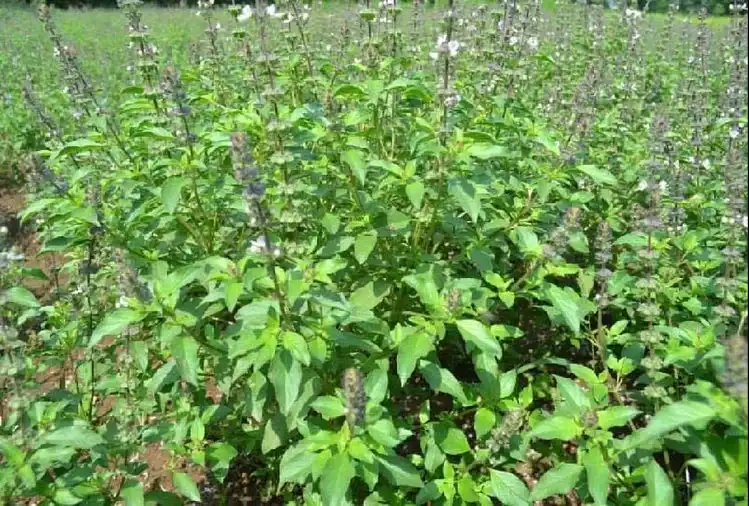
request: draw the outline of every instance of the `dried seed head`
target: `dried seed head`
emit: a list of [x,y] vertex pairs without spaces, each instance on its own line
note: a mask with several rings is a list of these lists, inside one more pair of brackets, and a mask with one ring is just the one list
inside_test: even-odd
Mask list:
[[45,3],[41,3],[39,6],[38,11],[38,16],[41,21],[45,22],[50,19],[50,10],[49,6]]
[[724,342],[725,352],[725,369],[722,375],[721,379],[725,389],[729,393],[739,402],[747,414],[747,396],[749,376],[749,371],[747,362],[749,355],[746,336],[737,333],[736,335]]
[[352,428],[364,420],[366,397],[364,390],[364,386],[363,377],[357,368],[349,368],[344,371],[342,378],[342,385],[346,406],[346,414],[348,423]]
[[598,418],[595,411],[591,410],[586,412],[583,416],[583,422],[586,427],[591,428],[595,427],[598,422]]

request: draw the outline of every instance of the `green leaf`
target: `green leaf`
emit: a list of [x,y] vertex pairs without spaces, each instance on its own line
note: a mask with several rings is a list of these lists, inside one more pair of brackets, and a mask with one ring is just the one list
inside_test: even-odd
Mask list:
[[532,492],[531,497],[532,501],[543,499],[553,495],[561,494],[565,494],[574,488],[584,468],[580,465],[567,463],[560,463],[555,466],[544,474],[538,481]]
[[87,138],[82,138],[66,143],[59,151],[56,156],[51,157],[50,162],[59,156],[66,155],[72,155],[87,151],[98,150],[106,145],[99,143]]
[[388,372],[382,369],[376,368],[368,374],[364,383],[364,390],[368,400],[375,404],[381,403],[386,397],[388,389]]
[[592,165],[583,165],[577,167],[580,171],[584,173],[593,179],[596,183],[610,185],[616,185],[617,181],[616,177],[609,171]]
[[311,407],[322,415],[324,419],[328,420],[345,415],[345,406],[340,398],[332,396],[320,396],[311,405]]
[[435,440],[445,454],[452,455],[458,455],[469,452],[471,449],[465,434],[459,429],[446,422],[442,422],[435,427]]
[[476,412],[474,420],[474,428],[477,438],[481,438],[492,430],[496,423],[496,416],[493,411],[486,408],[479,408]]
[[421,208],[423,197],[425,193],[425,188],[424,184],[420,181],[415,181],[415,182],[408,184],[405,189],[407,196],[413,207],[418,209]]
[[229,443],[221,442],[214,442],[207,447],[206,454],[211,470],[221,479],[226,476],[230,467],[232,461],[238,454],[237,449]]
[[360,184],[364,184],[366,180],[367,169],[367,165],[363,151],[352,149],[343,152],[342,159],[349,167],[351,171],[358,180]]
[[471,145],[466,149],[466,153],[471,156],[482,160],[486,160],[494,158],[505,157],[508,155],[508,150],[503,146],[495,145],[488,143],[476,143]]
[[149,491],[145,496],[146,506],[183,506],[183,501],[174,493],[157,490]]
[[355,469],[347,453],[339,453],[328,460],[320,478],[320,491],[322,496],[323,502],[326,506],[342,506],[346,504],[346,494],[349,488],[350,482],[355,475]]
[[304,337],[294,332],[285,331],[282,336],[282,343],[284,348],[290,352],[293,357],[305,366],[309,366],[311,362],[311,357],[308,345]]
[[287,415],[298,395],[301,384],[302,374],[302,369],[300,365],[289,352],[284,350],[276,354],[270,367],[268,376],[270,381],[274,387],[277,400],[282,414]]
[[82,498],[73,493],[72,489],[59,487],[54,492],[52,499],[53,503],[57,506],[71,506],[76,505],[82,502]]
[[536,425],[531,432],[531,436],[546,440],[557,439],[567,441],[574,439],[582,433],[582,427],[574,420],[567,417],[556,415],[543,420]]
[[78,219],[84,222],[97,226],[99,225],[99,221],[96,212],[94,208],[90,206],[86,207],[80,208],[73,211],[70,216],[73,218]]
[[439,448],[436,443],[430,441],[427,445],[427,449],[426,453],[424,457],[424,464],[425,468],[429,473],[433,473],[445,460],[445,456]]
[[366,96],[365,92],[360,86],[351,84],[344,84],[337,87],[333,93],[334,97],[339,98],[361,98]]
[[461,335],[465,341],[469,342],[482,351],[490,355],[500,359],[502,355],[502,349],[499,343],[488,331],[484,324],[476,320],[465,319],[456,321],[456,325]]
[[522,253],[526,255],[532,256],[540,254],[542,249],[536,234],[532,229],[525,227],[518,227],[510,233],[510,237]]
[[366,231],[357,235],[354,244],[354,256],[359,264],[364,264],[375,247],[377,240],[377,231]]
[[25,464],[16,470],[16,471],[24,486],[32,490],[37,485],[36,475],[30,464]]
[[575,231],[570,234],[568,238],[568,243],[572,248],[574,250],[581,253],[589,253],[589,245],[587,237],[583,232],[579,231]]
[[408,285],[416,290],[421,301],[429,308],[435,309],[440,307],[442,302],[437,285],[434,279],[434,274],[431,272],[422,273],[403,277],[403,281]]
[[148,391],[151,393],[157,392],[165,386],[172,384],[179,379],[180,374],[176,362],[172,358],[158,368],[147,384]]
[[169,213],[173,213],[176,209],[180,199],[182,187],[189,181],[183,177],[172,177],[163,186],[161,192],[161,197],[164,207]]
[[356,437],[350,441],[348,447],[348,453],[356,460],[370,464],[374,464],[374,454],[364,442],[358,437]]
[[554,154],[558,156],[560,155],[559,143],[549,137],[549,132],[545,131],[541,131],[535,138],[535,141],[542,145],[548,150]]
[[417,506],[419,506],[430,501],[434,501],[438,499],[443,495],[436,481],[433,481],[428,483],[425,487],[421,488],[415,499]]
[[148,137],[155,138],[161,140],[169,140],[174,139],[174,135],[169,131],[164,128],[153,126],[149,126],[151,127],[139,128],[137,131],[133,133],[133,137]]
[[477,191],[473,183],[465,179],[451,181],[448,190],[450,195],[453,196],[461,207],[469,216],[474,223],[476,222],[481,208],[481,201]]
[[243,288],[243,283],[239,281],[231,280],[225,283],[224,288],[224,299],[226,304],[229,311],[233,311],[240,296],[242,292]]
[[308,450],[304,445],[298,445],[288,449],[281,458],[280,465],[280,470],[279,487],[285,483],[303,483],[313,470],[319,458],[319,454]]
[[391,420],[383,418],[367,426],[367,431],[376,442],[388,448],[395,447],[400,442],[397,429]]
[[387,233],[401,232],[406,230],[410,223],[410,218],[403,213],[395,209],[392,209],[387,212],[386,218],[387,222]]
[[425,332],[417,332],[405,338],[399,345],[396,362],[397,362],[397,372],[402,387],[407,382],[414,370],[419,359],[426,356],[433,348],[433,338]]
[[517,380],[517,371],[514,369],[503,373],[500,377],[499,381],[500,387],[500,398],[504,399],[511,396],[514,392],[515,387]]
[[19,306],[35,308],[41,306],[32,292],[22,286],[15,286],[4,292],[4,297],[7,302],[19,305]]
[[265,454],[281,446],[286,441],[288,432],[284,416],[279,413],[275,413],[266,423],[264,428],[263,437],[261,443],[261,452]]
[[48,433],[41,438],[41,444],[46,444],[55,445],[87,450],[101,444],[105,443],[104,439],[98,434],[89,428],[79,425],[60,428]]
[[120,334],[129,326],[141,320],[144,316],[139,312],[132,309],[124,308],[120,308],[106,315],[93,332],[88,344],[89,349],[95,346],[100,340],[106,336],[116,336]]
[[341,222],[339,217],[334,214],[326,213],[323,217],[321,221],[322,226],[327,230],[329,234],[334,235],[339,230]]
[[653,458],[647,466],[645,475],[645,479],[647,486],[647,506],[674,506],[674,492],[673,487],[667,475]]
[[472,480],[470,476],[465,476],[459,480],[457,484],[458,495],[459,495],[461,499],[467,503],[472,503],[479,502],[480,499],[477,493],[478,487],[477,489],[476,483]]
[[144,497],[144,488],[142,484],[134,480],[128,480],[123,486],[120,492],[120,497],[124,502],[125,506],[144,506],[145,502]]
[[173,476],[173,483],[177,490],[184,496],[193,501],[202,501],[197,486],[191,478],[185,473],[179,472],[175,472]]
[[407,487],[418,488],[423,487],[423,483],[417,469],[405,459],[397,455],[375,455],[375,458],[379,465],[381,474],[393,485],[397,487]]
[[592,407],[591,401],[587,393],[571,379],[554,375],[558,388],[563,400],[574,407],[576,414],[581,414]]
[[603,457],[600,447],[594,444],[582,457],[582,462],[586,471],[588,489],[594,500],[595,506],[607,506],[607,501],[609,490],[610,471],[608,466]]
[[634,448],[653,439],[658,438],[684,425],[700,425],[708,422],[717,415],[713,408],[704,403],[688,400],[683,400],[667,406],[660,410],[650,421],[647,427],[635,432],[623,440],[621,448],[625,450]]
[[10,462],[15,468],[19,468],[24,465],[26,457],[25,453],[21,451],[18,447],[13,444],[8,440],[0,437],[0,451],[6,458],[6,462]]
[[437,392],[442,392],[451,395],[459,400],[462,404],[468,404],[468,400],[459,382],[449,370],[441,368],[431,362],[422,361],[420,365],[420,370],[433,390]]
[[691,499],[688,506],[725,506],[725,502],[726,498],[723,490],[719,488],[709,487],[698,491]]
[[570,373],[571,371],[575,376],[584,381],[590,386],[602,383],[595,372],[591,369],[585,366],[578,364],[569,364]]
[[360,287],[351,294],[349,301],[354,305],[365,310],[370,310],[377,306],[390,292],[390,285],[383,281],[371,282],[370,282]]
[[633,418],[641,412],[640,410],[631,406],[614,406],[609,408],[604,409],[597,412],[598,426],[602,429],[607,430],[613,427],[617,427],[625,425]]
[[555,285],[552,285],[548,290],[548,298],[554,308],[558,310],[561,314],[563,319],[567,325],[576,335],[579,334],[580,328],[580,319],[578,313],[578,307],[574,300],[571,300],[568,294],[562,289]]
[[516,476],[510,473],[491,469],[490,474],[491,489],[494,496],[499,499],[501,503],[507,506],[528,506],[531,501],[529,492],[525,484]]
[[171,351],[176,361],[183,379],[194,386],[198,386],[198,348],[197,343],[193,337],[185,334],[177,336],[172,342]]

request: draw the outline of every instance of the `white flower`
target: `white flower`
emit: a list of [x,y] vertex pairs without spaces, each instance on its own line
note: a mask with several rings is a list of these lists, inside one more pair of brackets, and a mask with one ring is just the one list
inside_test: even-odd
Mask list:
[[25,257],[23,253],[21,253],[14,249],[11,249],[6,255],[8,260],[12,262],[19,262],[23,261]]
[[515,46],[518,42],[518,38],[515,36],[511,36],[508,42],[511,46]]
[[248,5],[244,5],[240,13],[237,18],[238,22],[242,23],[245,22],[251,18],[253,14],[253,9]]
[[267,252],[268,247],[266,242],[265,237],[261,236],[251,241],[248,250],[251,253],[263,253]]
[[668,190],[668,183],[665,181],[660,181],[658,185],[662,194],[667,194]]
[[461,96],[456,93],[449,96],[444,99],[444,106],[449,109],[455,108],[461,100]]
[[447,41],[447,35],[441,33],[438,37],[435,48],[438,53],[447,53],[451,56],[457,55],[460,45],[460,43],[456,40]]
[[531,51],[536,51],[538,47],[538,39],[535,37],[533,37],[532,36],[528,38],[527,43],[528,46]]
[[272,4],[265,7],[265,14],[271,17],[273,17],[277,18],[282,16],[281,12],[277,11],[275,4]]

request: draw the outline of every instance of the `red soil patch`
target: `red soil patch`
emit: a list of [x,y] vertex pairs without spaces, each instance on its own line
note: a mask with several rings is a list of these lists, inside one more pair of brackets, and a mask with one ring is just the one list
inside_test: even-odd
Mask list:
[[34,293],[37,298],[44,302],[52,297],[58,283],[64,283],[59,278],[57,284],[54,280],[59,276],[58,269],[65,261],[61,255],[53,253],[39,254],[40,245],[35,233],[29,229],[27,225],[22,224],[18,218],[18,214],[25,208],[25,197],[21,189],[0,189],[0,224],[8,227],[8,236],[13,247],[18,251],[24,254],[25,259],[24,266],[29,269],[39,269],[48,279],[43,280],[27,276],[23,281],[25,286]]

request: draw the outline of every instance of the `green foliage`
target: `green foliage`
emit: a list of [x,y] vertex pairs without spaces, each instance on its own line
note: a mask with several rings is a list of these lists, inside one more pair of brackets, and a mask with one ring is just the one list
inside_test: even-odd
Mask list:
[[[638,11],[605,12],[596,6],[557,5],[552,15],[533,4],[452,5],[451,14],[419,5],[311,6],[286,2],[272,9],[216,8],[201,2],[201,12],[144,10],[131,1],[118,12],[60,13],[41,8],[39,25],[20,9],[1,36],[0,67],[8,77],[9,114],[3,115],[2,153],[24,154],[27,205],[19,216],[54,267],[43,271],[24,264],[6,232],[0,242],[0,504],[226,504],[239,476],[249,477],[257,503],[321,505],[530,505],[542,501],[597,505],[742,504],[747,502],[746,321],[746,16],[742,13],[724,28],[641,15]],[[160,485],[143,479],[154,446],[164,453]],[[76,30],[73,16],[90,18],[95,37]]]

